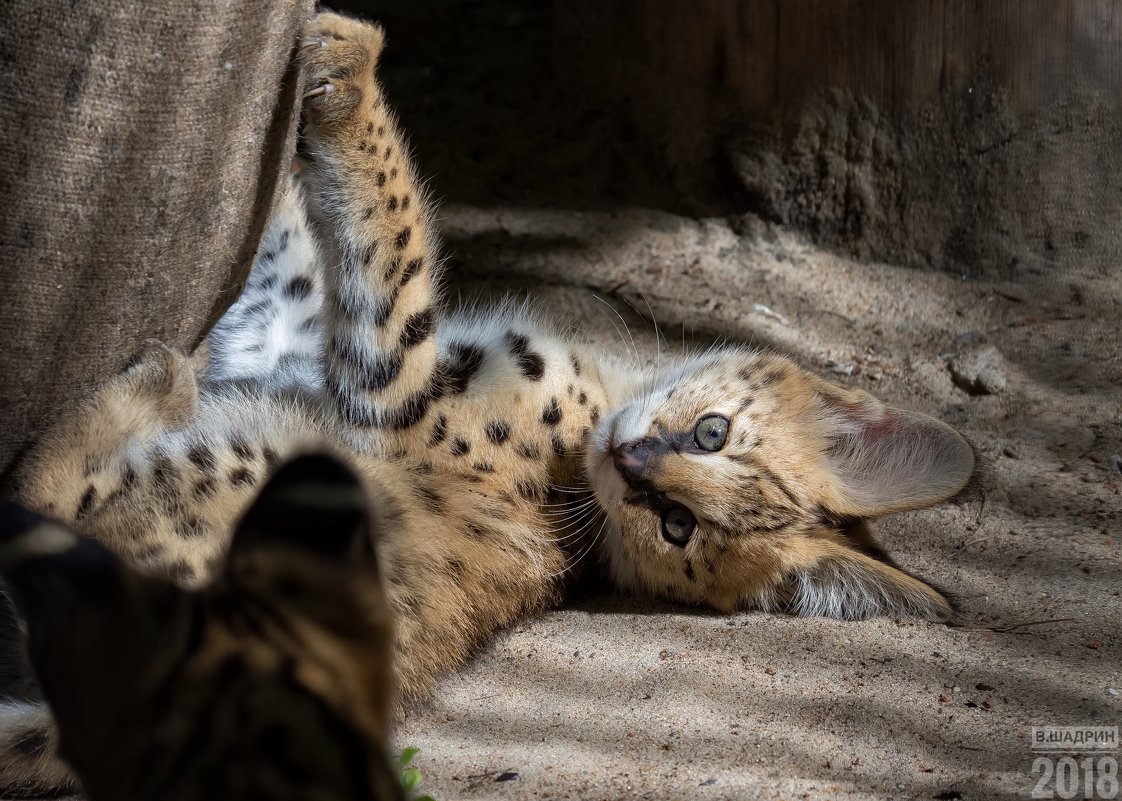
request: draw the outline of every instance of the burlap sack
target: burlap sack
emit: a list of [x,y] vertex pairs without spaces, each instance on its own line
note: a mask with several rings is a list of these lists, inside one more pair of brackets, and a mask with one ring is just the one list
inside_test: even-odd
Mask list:
[[312,13],[312,0],[190,0],[149,4],[118,0],[6,0],[0,4],[0,428],[0,475],[7,471],[15,454],[56,414],[106,376],[120,369],[142,341],[153,337],[180,348],[192,348],[239,291],[293,148],[298,91],[291,58],[300,25]]

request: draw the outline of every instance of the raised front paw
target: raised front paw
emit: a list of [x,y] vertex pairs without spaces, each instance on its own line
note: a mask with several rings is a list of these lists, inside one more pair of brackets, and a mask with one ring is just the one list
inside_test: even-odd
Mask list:
[[300,44],[299,56],[304,68],[304,106],[306,122],[322,132],[334,131],[357,120],[364,105],[377,105],[380,93],[375,80],[375,68],[385,40],[380,26],[328,12],[315,15],[305,27]]

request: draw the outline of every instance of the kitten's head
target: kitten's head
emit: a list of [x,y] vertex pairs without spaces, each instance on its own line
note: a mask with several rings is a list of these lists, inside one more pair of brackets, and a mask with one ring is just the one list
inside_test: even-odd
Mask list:
[[657,377],[645,393],[603,419],[592,436],[585,469],[614,525],[608,526],[610,568],[619,584],[676,600],[709,605],[723,611],[756,608],[851,619],[883,614],[907,614],[935,620],[950,620],[953,608],[942,594],[894,566],[872,539],[864,521],[889,513],[929,506],[953,496],[967,484],[975,466],[972,449],[953,429],[929,417],[889,407],[862,391],[836,386],[775,355],[728,348],[689,360]]
[[192,592],[133,570],[95,542],[12,504],[0,506],[0,568],[26,620],[30,658],[60,730],[59,752],[77,772],[92,801],[224,797],[292,797],[300,787],[322,798],[400,798],[400,787],[384,755],[393,702],[391,663],[393,642],[389,612],[377,572],[370,515],[360,482],[345,466],[326,456],[303,456],[283,467],[268,483],[236,529],[226,567],[210,586]]

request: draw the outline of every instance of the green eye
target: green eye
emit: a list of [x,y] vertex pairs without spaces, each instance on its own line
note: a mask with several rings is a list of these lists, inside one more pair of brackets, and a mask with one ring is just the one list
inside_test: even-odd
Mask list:
[[664,512],[661,519],[661,526],[663,537],[673,545],[684,546],[689,540],[696,526],[696,519],[690,511],[682,506],[673,506]]
[[695,442],[701,449],[712,452],[719,451],[725,444],[728,432],[729,422],[727,418],[719,415],[709,415],[701,419],[694,430]]

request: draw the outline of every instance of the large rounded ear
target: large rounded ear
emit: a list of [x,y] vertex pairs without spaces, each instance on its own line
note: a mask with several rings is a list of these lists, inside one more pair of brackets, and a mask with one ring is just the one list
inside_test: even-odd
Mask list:
[[231,545],[231,561],[267,549],[282,548],[357,567],[374,567],[376,563],[373,541],[373,527],[366,494],[359,478],[344,464],[333,456],[314,454],[299,456],[285,464],[265,485],[236,528]]
[[922,414],[893,408],[859,390],[848,390],[816,379],[815,392],[827,445],[825,455],[826,469],[834,479],[821,502],[830,512],[845,516],[871,517],[934,505],[958,493],[969,481],[975,465],[973,450],[963,437],[948,425]]
[[863,619],[878,616],[907,616],[948,623],[954,616],[953,605],[944,595],[923,581],[893,566],[835,542],[815,539],[802,542],[787,554],[788,570],[777,598],[777,605],[785,611],[802,616],[821,616],[850,620]]

